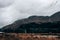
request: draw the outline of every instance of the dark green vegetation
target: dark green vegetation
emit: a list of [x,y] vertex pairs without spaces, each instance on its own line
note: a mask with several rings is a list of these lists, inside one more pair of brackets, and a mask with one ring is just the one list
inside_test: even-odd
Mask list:
[[34,23],[34,22],[26,24],[23,24],[14,30],[11,30],[11,27],[10,29],[6,29],[2,32],[9,32],[22,33],[60,33],[60,20],[59,22],[55,22],[51,23],[52,22],[38,24],[39,23]]

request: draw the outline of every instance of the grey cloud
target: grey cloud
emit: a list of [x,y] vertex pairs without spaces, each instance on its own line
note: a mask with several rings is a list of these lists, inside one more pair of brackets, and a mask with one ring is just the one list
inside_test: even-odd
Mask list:
[[6,7],[12,4],[14,0],[0,0],[0,5],[1,9],[2,7]]
[[[48,0],[50,1],[46,0],[45,1],[43,0],[14,0],[14,3],[12,5],[8,6],[9,5],[7,0],[6,1],[7,3],[3,3],[1,4],[0,2],[0,7],[1,5],[0,10],[0,25],[1,27],[6,25],[10,24],[19,19],[26,18],[32,15],[42,15],[46,16],[49,15],[49,16],[58,11],[60,11],[60,1],[58,0],[56,1],[58,1],[57,4],[55,0]],[[7,4],[8,4],[6,7],[4,6]],[[5,8],[1,8],[1,7],[5,7]],[[12,0],[10,0],[10,1],[11,1]],[[53,2],[52,3],[52,1],[53,1]],[[56,4],[55,5],[55,3],[56,3]]]
[[[49,0],[49,1],[45,0],[45,3],[44,0],[26,0],[24,1],[24,0],[18,0],[18,1],[16,1],[16,3],[15,3],[15,9],[18,10],[20,13],[27,13],[28,14],[28,13],[32,15],[34,14],[34,15],[37,14],[37,15],[45,15],[47,12],[44,11],[47,11],[48,10],[48,11],[51,11],[51,8],[54,8],[53,10],[56,9],[54,8],[55,5],[54,5],[56,1],[55,0],[53,0],[53,3],[52,0]],[[43,4],[42,2],[44,2]],[[52,5],[51,7],[50,5]],[[46,13],[44,14],[44,12]],[[49,13],[47,15],[49,15]],[[53,13],[51,13],[52,15]],[[43,1],[41,2],[41,1]],[[17,3],[17,2],[19,2]],[[47,1],[47,2],[46,1]],[[51,2],[50,2],[51,1]]]

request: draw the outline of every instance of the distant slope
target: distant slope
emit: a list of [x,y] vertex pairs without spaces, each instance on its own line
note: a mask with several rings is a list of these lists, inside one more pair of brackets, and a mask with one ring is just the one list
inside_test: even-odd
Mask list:
[[57,12],[50,17],[51,21],[60,21],[60,12]]
[[[41,25],[42,24],[43,25],[42,23],[44,23],[45,26],[45,23],[49,23],[50,22],[50,23],[55,23],[56,21],[60,21],[60,12],[57,12],[51,16],[30,16],[30,17],[24,19],[18,20],[13,23],[13,24],[8,25],[2,28],[2,31],[7,31],[7,30],[13,31],[14,32],[15,29],[17,32],[19,30],[23,32],[22,29],[18,29],[19,27],[21,27],[21,25],[23,25],[23,24],[35,23]],[[49,27],[48,24],[45,27],[47,26]],[[57,26],[57,24],[55,24]],[[49,25],[50,25],[50,24]],[[32,25],[31,25],[32,26]],[[60,26],[60,25],[59,25]],[[41,27],[41,26],[40,27]],[[18,29],[18,30],[17,30]]]

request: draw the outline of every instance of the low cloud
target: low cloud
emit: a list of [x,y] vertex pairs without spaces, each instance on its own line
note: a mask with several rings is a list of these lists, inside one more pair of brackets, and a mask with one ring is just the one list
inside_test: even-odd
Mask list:
[[0,0],[0,25],[1,27],[6,25],[10,24],[19,19],[26,18],[29,16],[34,15],[47,16],[49,16],[53,14],[58,11],[60,11],[60,1],[58,0],[12,0],[14,1],[8,0],[10,1],[6,0],[5,1],[7,2],[4,2],[4,0]]

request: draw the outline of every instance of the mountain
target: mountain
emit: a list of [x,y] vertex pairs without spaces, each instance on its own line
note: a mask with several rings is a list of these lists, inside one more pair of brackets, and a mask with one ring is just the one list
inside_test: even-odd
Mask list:
[[[50,16],[31,16],[27,18],[15,21],[15,22],[2,28],[2,31],[8,31],[9,30],[14,32],[15,29],[17,31],[18,28],[22,26],[21,25],[32,23],[35,23],[40,25],[43,24],[43,22],[45,26],[45,23],[50,23],[48,22],[54,23],[58,21],[60,21],[60,12],[56,12],[56,13]],[[21,31],[22,31],[22,29],[18,29]],[[42,26],[40,26],[40,27],[41,27]]]
[[60,12],[57,12],[50,17],[51,21],[60,21]]

